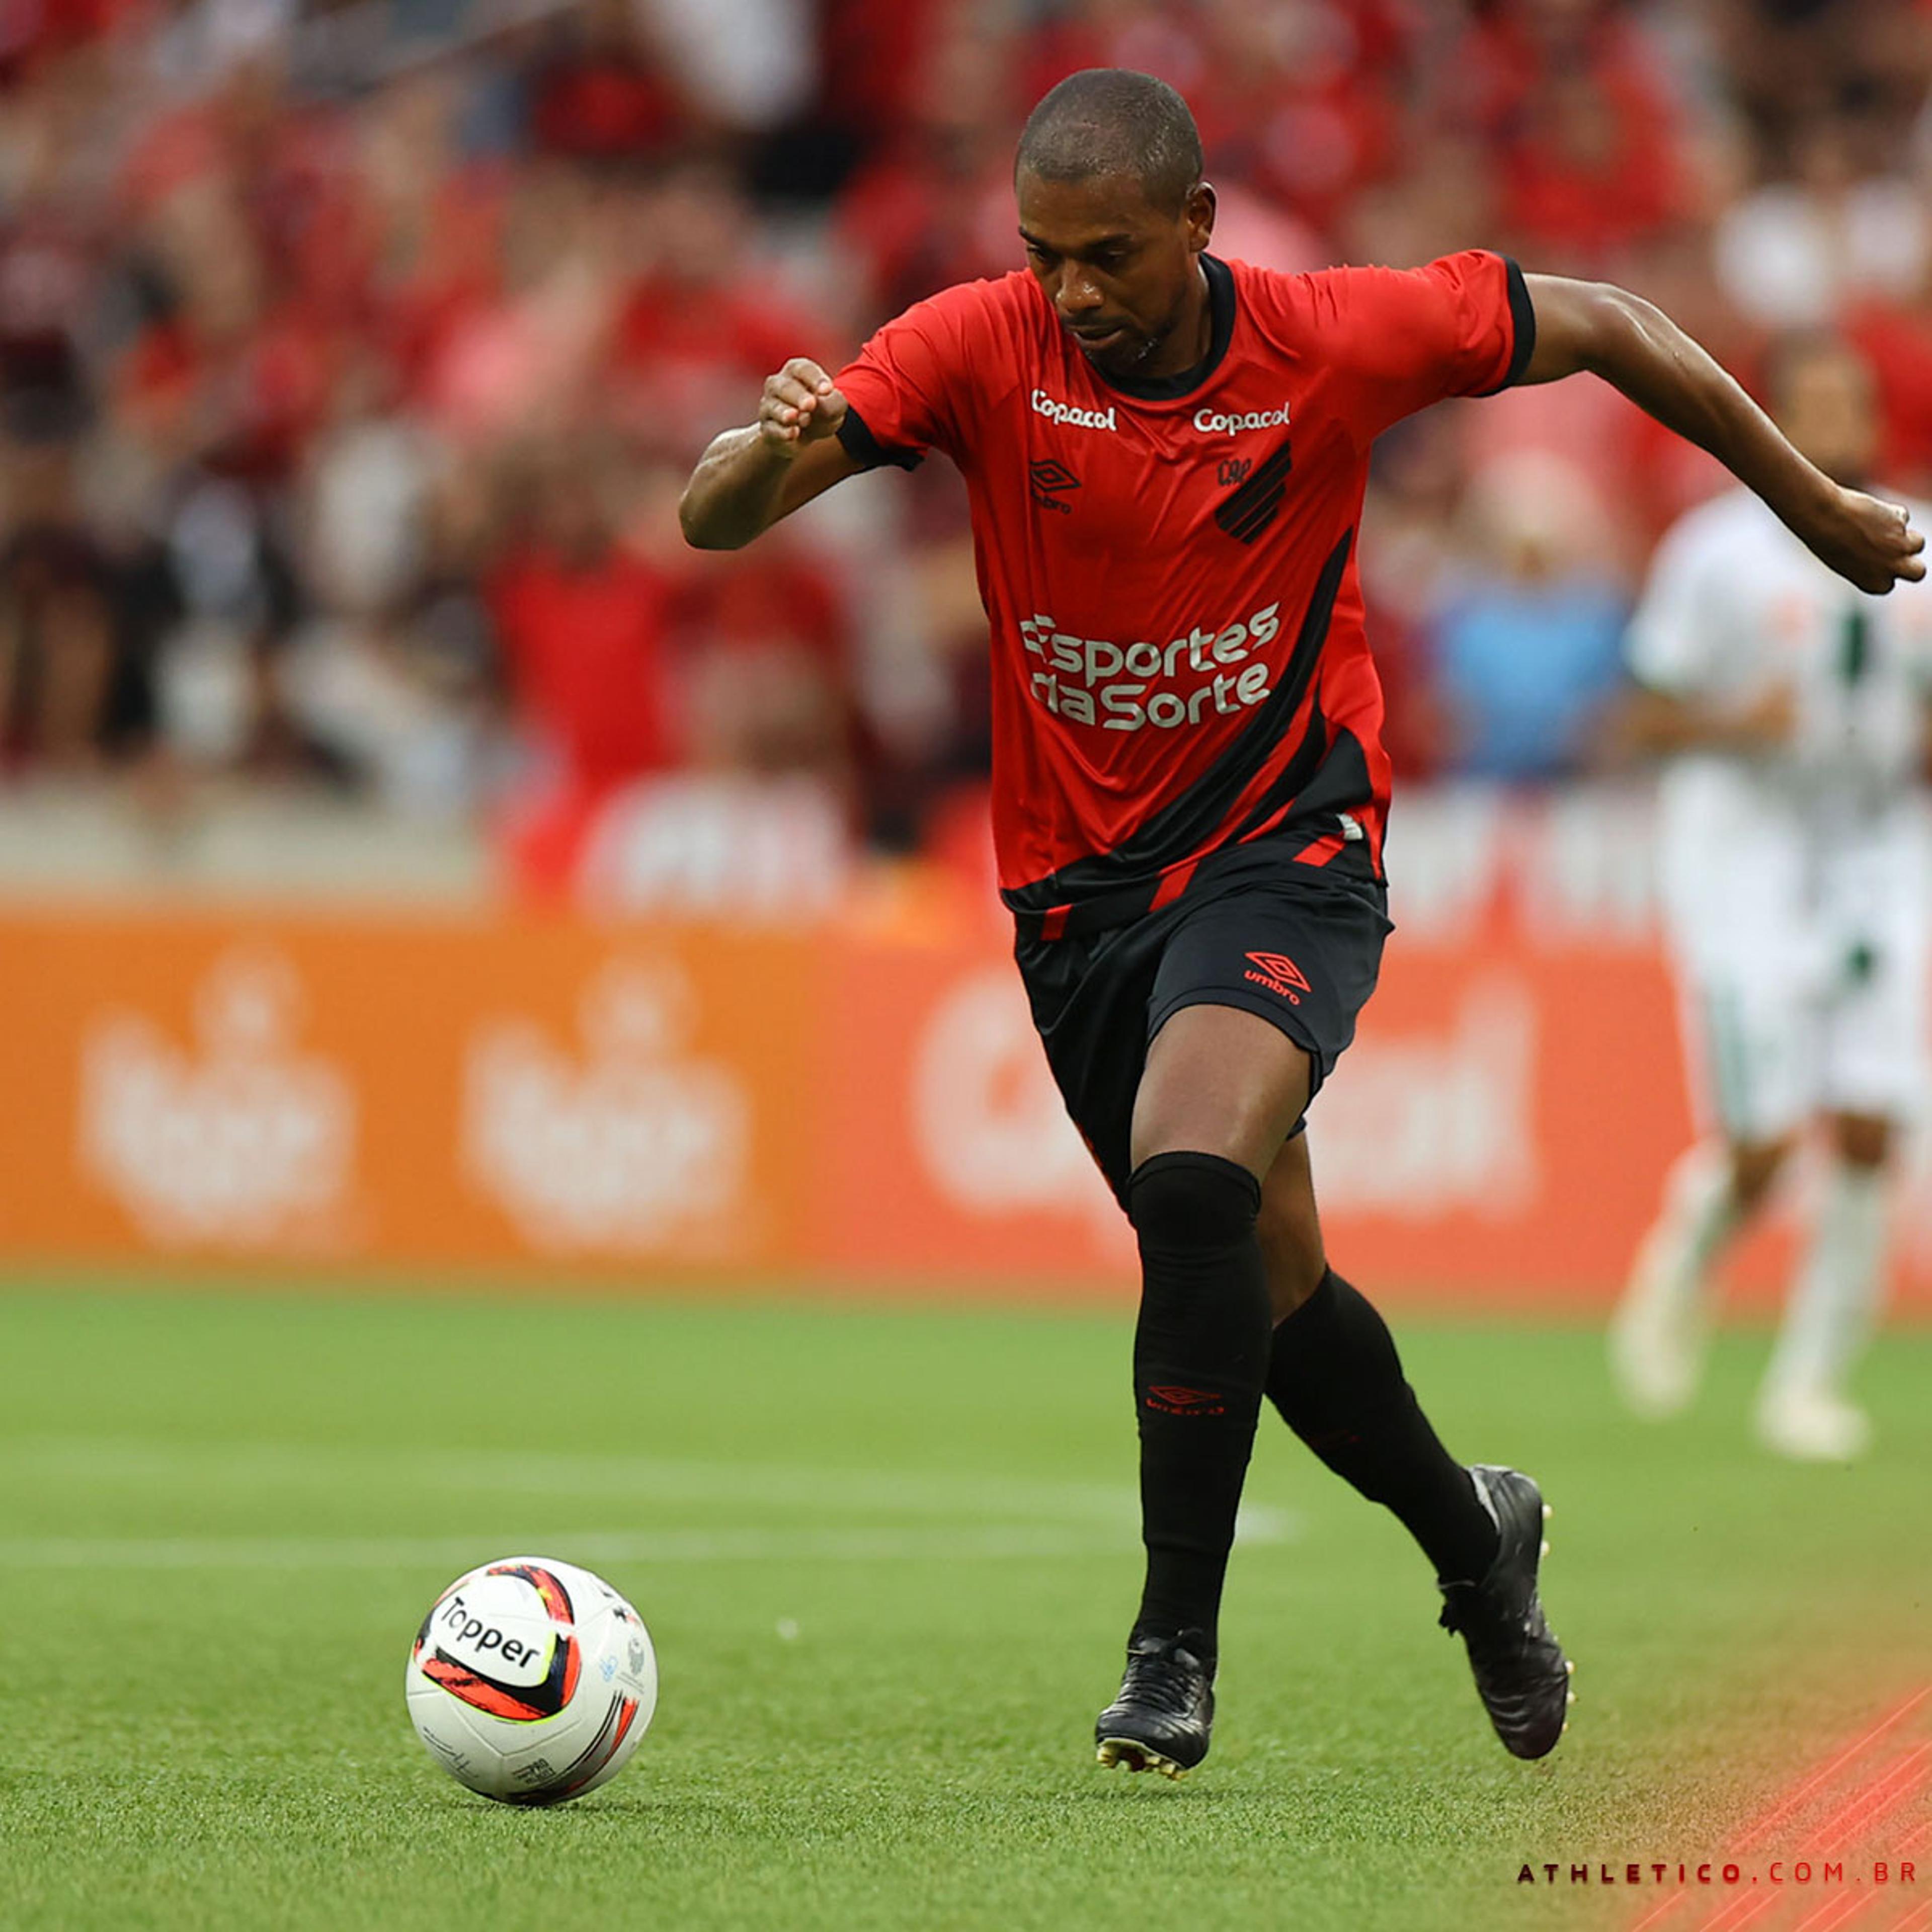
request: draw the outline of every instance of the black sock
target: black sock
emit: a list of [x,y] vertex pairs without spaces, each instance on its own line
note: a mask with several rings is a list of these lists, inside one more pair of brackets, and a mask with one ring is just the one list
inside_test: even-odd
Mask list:
[[1143,1292],[1132,1362],[1141,1447],[1141,1490],[1148,1576],[1135,1633],[1202,1632],[1211,1664],[1222,1582],[1269,1360],[1271,1313],[1256,1226],[1260,1187],[1247,1169],[1216,1155],[1182,1150],[1153,1156],[1134,1171],[1126,1196],[1143,1264]]
[[1466,1472],[1446,1452],[1406,1381],[1392,1336],[1374,1306],[1330,1269],[1311,1298],[1275,1328],[1266,1391],[1292,1430],[1328,1466],[1366,1496],[1388,1506],[1416,1538],[1443,1581],[1480,1580],[1497,1552],[1497,1532]]

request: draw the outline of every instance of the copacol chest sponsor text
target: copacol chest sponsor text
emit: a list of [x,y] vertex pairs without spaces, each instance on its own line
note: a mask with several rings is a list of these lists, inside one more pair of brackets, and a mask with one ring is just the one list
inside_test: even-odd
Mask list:
[[1035,412],[1059,424],[1072,427],[1115,431],[1118,427],[1115,410],[1112,405],[1104,410],[1096,410],[1072,405],[1050,397],[1042,390],[1036,388],[1030,395],[1031,406]]

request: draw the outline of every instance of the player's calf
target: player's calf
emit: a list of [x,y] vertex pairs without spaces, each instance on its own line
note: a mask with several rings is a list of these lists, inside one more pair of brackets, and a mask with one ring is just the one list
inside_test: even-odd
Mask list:
[[1135,1634],[1170,1638],[1184,1628],[1202,1633],[1212,1645],[1226,1565],[1262,1394],[1271,1331],[1267,1291],[1255,1226],[1260,1191],[1253,1175],[1240,1165],[1212,1154],[1178,1150],[1144,1160],[1130,1178],[1126,1198],[1142,1256],[1144,1285],[1132,1362],[1139,1434],[1144,1536],[1148,1556],[1146,1584]]
[[1205,1756],[1211,1730],[1216,1620],[1225,1571],[1262,1393],[1271,1323],[1256,1221],[1261,1190],[1249,1170],[1216,1154],[1181,1150],[1154,1155],[1135,1169],[1125,1195],[1142,1259],[1143,1289],[1133,1352],[1147,1576],[1120,1693],[1096,1724],[1099,1761],[1178,1776]]
[[1480,1576],[1495,1556],[1498,1534],[1466,1470],[1444,1448],[1406,1378],[1394,1339],[1373,1305],[1330,1269],[1306,1301],[1274,1330],[1266,1392],[1294,1432],[1328,1467],[1367,1498],[1389,1508],[1416,1538],[1439,1576]]

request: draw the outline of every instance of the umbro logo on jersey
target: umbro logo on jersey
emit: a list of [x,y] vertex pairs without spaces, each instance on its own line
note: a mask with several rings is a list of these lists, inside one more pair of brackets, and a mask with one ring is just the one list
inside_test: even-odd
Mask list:
[[1252,544],[1275,520],[1285,496],[1286,479],[1292,469],[1292,442],[1286,441],[1270,455],[1256,466],[1242,484],[1228,496],[1215,512],[1215,523],[1222,530],[1244,544]]
[[1085,409],[1051,398],[1044,390],[1036,388],[1031,392],[1030,404],[1034,411],[1058,423],[1070,427],[1116,431],[1118,427],[1114,408],[1111,405],[1103,411]]
[[1251,964],[1243,976],[1247,981],[1258,984],[1288,1000],[1291,1004],[1300,1004],[1300,994],[1311,992],[1310,983],[1292,959],[1284,955],[1268,952],[1250,952],[1246,956]]
[[1080,488],[1080,478],[1064,464],[1054,459],[1043,459],[1030,463],[1029,473],[1034,500],[1043,507],[1064,514],[1071,514],[1072,505],[1060,500],[1060,494]]

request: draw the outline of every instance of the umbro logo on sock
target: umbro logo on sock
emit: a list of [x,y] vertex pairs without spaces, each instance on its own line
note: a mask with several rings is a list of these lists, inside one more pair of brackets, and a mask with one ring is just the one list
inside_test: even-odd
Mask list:
[[1146,1392],[1146,1406],[1172,1414],[1216,1415],[1226,1413],[1226,1398],[1219,1393],[1177,1385],[1150,1385]]
[[1274,952],[1250,952],[1246,956],[1251,965],[1243,976],[1246,980],[1260,984],[1294,1004],[1300,1004],[1300,994],[1312,991],[1309,982],[1294,962],[1286,956]]

